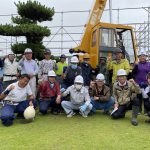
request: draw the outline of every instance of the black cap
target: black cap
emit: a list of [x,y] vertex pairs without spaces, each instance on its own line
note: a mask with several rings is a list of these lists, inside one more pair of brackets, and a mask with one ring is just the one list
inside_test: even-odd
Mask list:
[[65,58],[67,57],[63,54],[59,57],[61,58]]
[[45,47],[44,53],[51,53],[50,49],[46,48]]
[[120,48],[116,48],[114,52],[115,53],[122,53],[122,50]]

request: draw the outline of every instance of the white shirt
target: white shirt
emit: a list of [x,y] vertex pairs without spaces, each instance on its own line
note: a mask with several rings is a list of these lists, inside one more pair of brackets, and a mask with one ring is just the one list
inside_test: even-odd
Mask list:
[[147,98],[150,97],[146,94],[150,92],[150,84],[149,86],[144,89],[145,88],[140,89],[142,90],[142,94],[143,98]]
[[14,60],[11,64],[11,62],[7,57],[4,61],[4,74],[3,81],[8,81],[17,79],[17,77],[13,76],[14,77],[8,76],[4,76],[7,75],[16,75],[18,73],[17,69],[19,68],[18,64],[19,63]]
[[80,105],[84,102],[86,102],[87,105],[91,104],[90,103],[90,98],[87,88],[83,87],[82,87],[80,91],[77,91],[74,85],[71,86],[67,88],[67,89],[63,94],[63,96],[65,96],[69,94],[70,93],[71,102],[74,104]]
[[10,91],[10,93],[6,96],[4,100],[9,100],[15,102],[19,102],[27,100],[27,96],[30,95],[32,95],[32,92],[30,87],[28,83],[24,88],[19,87],[18,85],[18,81],[16,82],[11,84],[5,89],[7,89],[12,85],[16,86],[15,87],[14,89]]

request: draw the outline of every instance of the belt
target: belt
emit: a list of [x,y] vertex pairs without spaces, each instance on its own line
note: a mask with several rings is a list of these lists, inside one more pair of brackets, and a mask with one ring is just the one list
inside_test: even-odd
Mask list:
[[9,75],[5,74],[2,76],[14,77],[16,77],[16,75]]
[[20,102],[16,102],[11,100],[4,100],[2,101],[6,104],[14,105],[18,105],[19,103]]

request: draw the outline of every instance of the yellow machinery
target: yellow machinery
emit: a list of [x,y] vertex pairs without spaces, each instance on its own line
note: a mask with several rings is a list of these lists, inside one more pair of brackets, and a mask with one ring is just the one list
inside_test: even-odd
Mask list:
[[91,11],[89,20],[87,24],[86,25],[84,33],[81,42],[79,46],[70,50],[71,53],[75,52],[76,53],[80,53],[80,52],[84,53],[88,53],[90,56],[90,63],[94,69],[98,65],[100,57],[107,57],[105,58],[112,57],[113,59],[113,54],[116,50],[120,49],[123,51],[124,55],[129,61],[130,63],[134,63],[137,58],[136,57],[136,50],[134,37],[132,28],[131,26],[127,26],[116,24],[105,23],[99,22],[100,20],[105,7],[106,3],[107,0],[96,0],[93,8]]

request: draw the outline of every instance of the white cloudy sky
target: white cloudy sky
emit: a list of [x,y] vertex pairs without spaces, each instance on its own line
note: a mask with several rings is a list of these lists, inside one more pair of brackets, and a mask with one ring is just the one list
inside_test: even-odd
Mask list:
[[[95,0],[36,0],[42,3],[40,4],[44,4],[48,7],[54,7],[56,12],[65,11],[71,11],[86,10],[90,10],[94,1]],[[143,9],[139,9],[141,10],[132,10],[120,11],[120,20],[119,18],[120,23],[131,23],[135,22],[142,23],[147,20],[147,12]],[[2,15],[16,14],[17,12],[14,2],[18,2],[18,0],[6,0],[4,1],[0,0],[2,1],[0,7],[0,24],[11,23],[10,17],[5,16],[1,16]],[[146,7],[150,6],[150,0],[112,0],[112,7],[115,8],[123,8],[142,7]],[[84,25],[86,22],[88,18],[88,13],[71,13],[69,14],[64,14],[64,25]],[[50,26],[60,26],[61,24],[61,19],[60,14],[55,14],[52,22],[46,22],[45,25]],[[102,21],[108,22],[109,20],[109,16],[108,12],[105,11],[103,15]],[[74,29],[68,28],[66,28],[67,32],[73,32],[71,31],[78,32],[82,32],[83,28]],[[10,48],[9,43],[5,44],[0,43],[0,49],[8,49]],[[113,11],[113,23],[117,23],[117,11]],[[56,44],[52,43],[45,43],[48,47],[51,47]],[[4,42],[9,39],[5,37],[2,37],[0,41],[2,40]],[[54,28],[56,29],[52,29],[52,33],[56,33],[56,31],[60,28]],[[82,36],[80,34],[79,36],[72,37],[77,40]],[[54,37],[53,41],[59,38],[61,37]],[[28,0],[19,0],[22,2],[26,2]],[[64,39],[68,39],[69,37],[64,36]],[[68,46],[68,44],[64,43],[64,46]],[[106,10],[108,7],[108,0],[107,3]],[[51,37],[50,36],[49,39],[45,39],[50,41]],[[73,45],[76,43],[69,43]],[[57,45],[59,45],[60,46],[61,45],[57,43]]]

